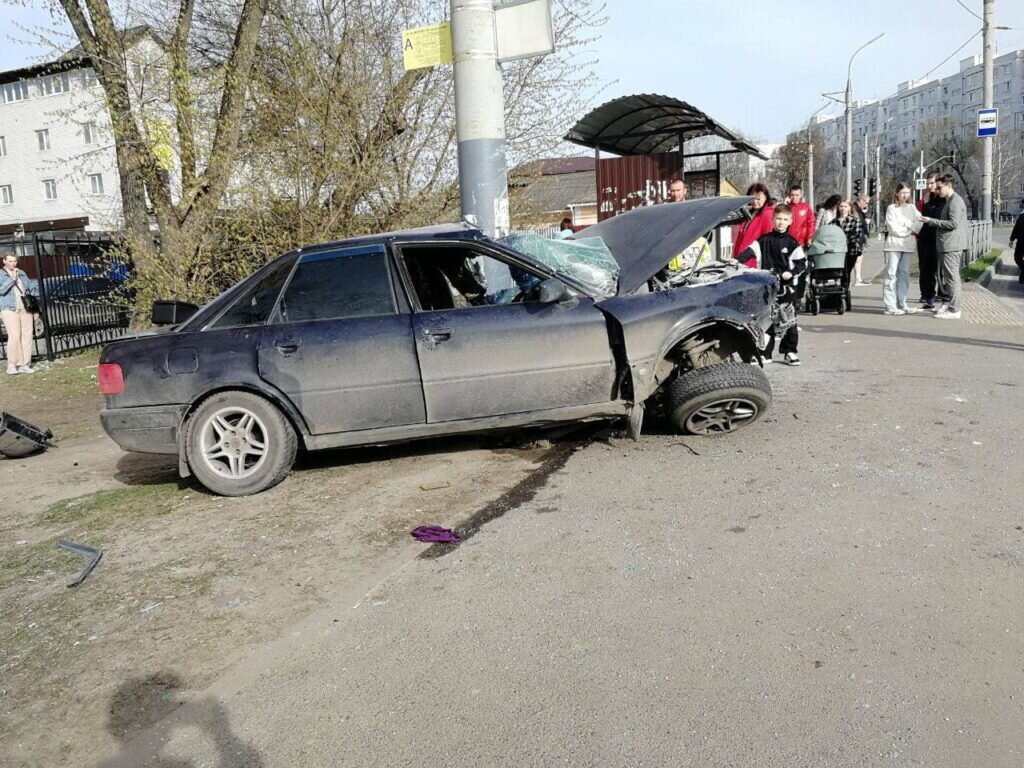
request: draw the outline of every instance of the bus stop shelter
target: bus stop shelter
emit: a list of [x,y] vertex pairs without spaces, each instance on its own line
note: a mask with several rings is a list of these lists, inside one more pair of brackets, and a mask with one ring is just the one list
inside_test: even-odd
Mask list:
[[[721,156],[740,153],[767,160],[766,156],[754,145],[692,105],[671,97],[654,94],[638,94],[619,98],[597,107],[578,121],[564,137],[566,141],[595,150],[598,221],[639,206],[652,204],[664,198],[667,182],[675,177],[684,179],[691,188],[691,198],[718,196],[722,191]],[[685,142],[703,136],[716,136],[728,143],[729,149],[685,154]],[[686,159],[714,157],[714,169],[685,173]],[[617,157],[601,158],[602,151]]]

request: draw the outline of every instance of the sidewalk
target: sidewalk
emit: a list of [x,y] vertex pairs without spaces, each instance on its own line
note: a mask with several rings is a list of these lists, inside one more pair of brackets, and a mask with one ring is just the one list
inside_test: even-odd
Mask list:
[[[1005,249],[1002,259],[1004,273],[997,273],[987,289],[975,283],[964,283],[963,304],[963,322],[974,325],[1024,326],[1024,285],[1017,283],[1017,270],[1005,240],[1009,230],[996,230],[993,246]],[[854,306],[866,299],[881,300],[882,273],[884,265],[884,257],[881,241],[873,237],[869,242],[864,256],[863,275],[871,275],[871,287],[852,287]],[[911,276],[910,301],[915,307],[919,294],[917,276]]]
[[988,290],[1010,307],[1024,319],[1024,285],[1018,281],[1019,270],[1013,259],[1013,251],[1009,248],[1008,239],[1010,230],[1006,228],[996,228],[993,233],[994,246],[1004,248],[1000,261],[996,263],[995,273],[987,286]]

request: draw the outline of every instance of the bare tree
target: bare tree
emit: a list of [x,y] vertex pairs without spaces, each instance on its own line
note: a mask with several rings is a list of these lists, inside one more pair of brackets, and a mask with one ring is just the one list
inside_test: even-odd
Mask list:
[[[126,227],[139,270],[144,277],[158,269],[172,275],[186,275],[186,265],[202,250],[210,224],[216,215],[232,175],[250,78],[257,56],[257,43],[267,7],[267,0],[244,0],[236,12],[233,33],[221,68],[216,74],[219,103],[210,127],[210,139],[204,167],[200,168],[200,150],[194,119],[199,110],[192,78],[190,39],[196,0],[181,0],[172,19],[167,19],[171,33],[165,44],[169,85],[167,96],[176,124],[176,143],[181,192],[176,200],[162,147],[150,138],[146,116],[132,98],[123,30],[116,22],[108,0],[59,0],[62,7],[101,84],[114,133]],[[159,227],[159,245],[150,237],[147,197]],[[186,293],[186,286],[182,283],[166,287]]]

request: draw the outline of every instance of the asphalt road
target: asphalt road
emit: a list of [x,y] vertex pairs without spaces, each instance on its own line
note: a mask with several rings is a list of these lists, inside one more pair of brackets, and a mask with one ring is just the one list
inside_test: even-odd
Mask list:
[[777,398],[767,420],[725,440],[649,434],[636,443],[614,438],[583,443],[535,492],[520,488],[521,503],[443,557],[409,560],[394,572],[373,575],[358,592],[342,596],[271,647],[241,650],[239,667],[102,765],[261,766],[982,766],[994,768],[1024,765],[1024,522],[1020,448],[1024,427],[1024,327],[946,322],[923,316],[882,317],[878,285],[858,290],[854,313],[802,318],[802,368],[769,367]]

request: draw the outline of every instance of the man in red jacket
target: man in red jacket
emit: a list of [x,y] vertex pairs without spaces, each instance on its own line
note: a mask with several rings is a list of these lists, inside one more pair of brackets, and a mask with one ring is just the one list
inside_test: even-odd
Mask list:
[[807,248],[812,241],[816,226],[814,213],[812,208],[808,203],[803,201],[803,192],[800,184],[794,184],[789,188],[788,199],[788,204],[792,211],[793,220],[788,233],[795,238],[802,248]]

